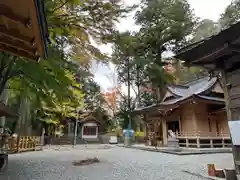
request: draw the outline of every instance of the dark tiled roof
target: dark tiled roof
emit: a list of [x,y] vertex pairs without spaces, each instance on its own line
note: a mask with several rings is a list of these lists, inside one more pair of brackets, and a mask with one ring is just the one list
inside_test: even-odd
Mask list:
[[168,90],[172,92],[175,96],[176,94],[176,98],[165,101],[160,103],[161,104],[155,104],[147,107],[139,108],[138,108],[134,111],[140,111],[145,110],[156,107],[162,107],[176,104],[184,102],[187,100],[192,98],[195,97],[207,100],[213,101],[217,101],[224,102],[224,99],[222,98],[218,98],[207,96],[200,95],[211,88],[216,84],[217,80],[217,78],[204,77],[204,78],[199,79],[185,84],[185,87],[172,85],[168,87]]
[[199,79],[185,84],[185,88],[181,88],[180,86],[169,86],[168,89],[169,91],[178,96],[183,97],[187,97],[195,94],[199,94],[207,90],[213,86],[216,83],[217,79],[218,78],[211,78],[210,80],[210,77],[206,77]]

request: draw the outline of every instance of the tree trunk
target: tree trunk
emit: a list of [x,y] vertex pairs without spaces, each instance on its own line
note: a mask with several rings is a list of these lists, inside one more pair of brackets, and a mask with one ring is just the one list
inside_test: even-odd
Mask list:
[[19,112],[18,110],[19,117],[17,122],[17,126],[15,127],[17,127],[16,132],[18,135],[26,135],[26,121],[27,123],[26,117],[27,119],[26,114],[26,112],[27,100],[24,93],[22,95],[21,93],[19,107]]
[[136,69],[137,73],[137,84],[136,82],[137,86],[137,107],[140,107],[141,102],[140,93],[140,68],[138,64],[137,65]]
[[130,60],[131,59],[127,58],[127,69],[128,67],[127,72],[127,76],[128,80],[127,84],[128,88],[128,127],[130,130],[132,125],[131,124],[131,96],[130,92],[131,84],[130,80],[131,82],[130,75]]
[[[0,97],[0,101],[6,105],[7,105],[8,97],[8,93],[7,84],[5,84],[5,88],[3,92]],[[6,117],[0,117],[0,134],[4,132],[5,123],[6,119]]]

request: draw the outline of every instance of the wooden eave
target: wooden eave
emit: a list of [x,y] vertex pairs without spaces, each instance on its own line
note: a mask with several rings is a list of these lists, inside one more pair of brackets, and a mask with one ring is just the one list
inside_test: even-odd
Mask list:
[[209,104],[223,105],[226,103],[223,101],[219,101],[212,99],[205,99],[198,95],[193,95],[189,97],[181,100],[175,103],[169,104],[160,104],[146,108],[142,110],[132,112],[136,115],[141,114],[158,114],[156,113],[163,115],[163,116],[167,114],[168,112],[180,107],[182,105],[186,103],[195,101],[200,102],[206,103]]
[[48,32],[45,14],[44,11],[43,0],[23,0],[19,1],[13,0],[4,0],[0,2],[0,51],[9,53],[14,55],[23,57],[29,59],[35,60],[39,60],[39,58],[46,58],[47,54],[47,48]]
[[240,53],[240,33],[239,35],[240,27],[240,23],[236,23],[236,24],[225,30],[224,30],[218,34],[210,37],[201,41],[188,46],[184,48],[179,50],[177,53],[176,58],[180,59],[186,62],[187,65],[192,65],[203,66],[209,69],[224,69],[227,63],[229,63],[225,60],[232,58]]

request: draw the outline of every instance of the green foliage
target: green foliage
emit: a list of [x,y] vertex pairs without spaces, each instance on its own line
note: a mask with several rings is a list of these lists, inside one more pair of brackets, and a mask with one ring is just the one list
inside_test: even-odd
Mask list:
[[208,75],[208,74],[207,70],[197,67],[188,67],[184,66],[184,65],[181,61],[177,60],[175,60],[173,65],[176,70],[173,74],[173,75],[175,78],[175,83],[178,84],[184,84],[190,81],[201,78]]
[[145,0],[141,11],[137,12],[136,17],[136,23],[142,26],[138,35],[139,42],[138,51],[138,56],[145,58],[146,62],[144,69],[146,72],[145,77],[148,77],[148,82],[151,82],[153,88],[157,88],[159,92],[156,93],[160,95],[157,98],[159,102],[163,96],[165,87],[167,83],[173,82],[173,76],[167,72],[163,68],[164,64],[162,61],[162,54],[166,49],[173,50],[180,47],[185,43],[190,32],[192,32],[195,22],[195,18],[193,14],[187,1],[177,0],[157,0],[151,1]]
[[222,14],[220,20],[219,18],[219,23],[222,29],[225,29],[236,23],[240,20],[240,0],[233,0],[230,5],[226,8],[224,13]]
[[[135,14],[136,23],[141,26],[140,31],[139,32],[131,33],[127,32],[119,34],[115,39],[113,58],[116,65],[120,81],[124,83],[131,81],[132,87],[137,87],[138,91],[137,96],[138,101],[142,101],[139,103],[144,105],[154,103],[154,99],[159,102],[163,96],[166,84],[173,82],[174,78],[170,73],[166,72],[163,68],[164,64],[162,61],[162,54],[166,49],[173,50],[182,46],[186,41],[188,36],[192,31],[196,21],[196,19],[191,10],[189,5],[186,0],[154,0],[152,1],[144,0],[141,5],[142,5],[141,9]],[[150,85],[153,92],[140,93],[140,88],[149,86]],[[127,78],[128,70],[130,74],[130,79]]]
[[[129,110],[128,105],[128,98],[127,96],[123,96],[121,99],[119,107],[120,107],[120,108],[117,114],[116,113],[116,118],[122,120],[122,121],[118,122],[121,124],[119,124],[122,128],[123,129],[127,129],[129,124],[129,111],[132,112],[135,108],[135,102],[134,104],[135,99],[133,98],[130,99],[131,103],[131,106]],[[136,126],[133,120],[132,115],[131,116],[131,126],[134,130],[135,129],[135,125]]]
[[74,60],[76,60],[86,66],[89,65],[89,61],[90,61],[94,58],[95,60],[106,61],[107,59],[106,55],[102,54],[99,49],[98,49],[92,45],[92,40],[96,43],[105,43],[110,41],[111,37],[114,32],[114,23],[127,12],[131,9],[124,9],[119,0],[113,1],[108,0],[104,1],[87,0],[79,1],[67,1],[63,2],[62,0],[47,0],[45,4],[47,8],[47,16],[49,27],[50,37],[53,42],[59,43],[59,36],[64,42],[64,47],[69,47],[69,52]]
[[[31,61],[27,61],[22,58],[18,58],[8,55],[0,54],[0,93],[2,93],[7,81],[9,85],[9,102],[13,105],[19,106],[20,120],[28,116],[28,119],[43,120],[46,122],[58,122],[65,117],[73,116],[77,107],[86,108],[91,110],[99,109],[102,101],[100,101],[101,95],[88,101],[92,94],[96,93],[100,94],[100,88],[93,80],[89,71],[93,59],[99,62],[107,63],[108,57],[100,52],[100,50],[94,46],[92,42],[99,44],[109,42],[115,30],[114,24],[124,13],[129,11],[131,8],[124,9],[119,1],[104,1],[86,0],[82,1],[76,0],[69,0],[65,1],[59,0],[46,0],[45,5],[49,31],[52,44],[48,46],[49,56],[47,60],[43,60],[38,63]],[[79,82],[76,78],[76,72],[80,69],[85,71],[84,77],[85,81]],[[88,84],[93,88],[89,94],[88,90]],[[24,104],[25,100],[29,103]],[[28,115],[25,112],[29,110]]]
[[200,41],[213,35],[217,34],[220,30],[221,29],[218,23],[217,23],[213,21],[208,19],[205,19],[197,23],[197,25],[195,29],[194,30],[193,35],[193,39],[191,41],[192,43]]
[[191,10],[190,6],[186,0],[143,0],[142,10],[136,13],[136,20],[137,24],[141,25],[140,33],[143,47],[141,49],[145,50],[145,52],[151,52],[151,54],[160,53],[157,51],[162,51],[161,46],[164,45],[169,45],[169,47],[174,46],[173,48],[176,48],[186,42],[186,37],[191,33],[193,28],[195,24],[196,19]]
[[240,0],[233,0],[230,5],[228,5],[224,12],[224,13],[221,14],[221,16],[218,21],[215,22],[211,20],[207,19],[202,20],[198,22],[196,28],[194,29],[193,38],[191,42],[195,42],[199,41],[216,34],[220,32],[222,30],[228,28],[232,25],[240,21]]

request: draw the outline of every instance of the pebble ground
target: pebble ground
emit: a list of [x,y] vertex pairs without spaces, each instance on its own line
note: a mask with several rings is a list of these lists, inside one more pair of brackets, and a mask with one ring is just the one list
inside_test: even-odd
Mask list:
[[[207,163],[215,163],[218,168],[233,168],[233,161],[232,154],[220,154],[198,155],[180,156],[155,152],[151,152],[117,147],[105,148],[94,145],[88,145],[90,146],[79,147],[72,149],[71,147],[58,149],[56,148],[50,148],[40,152],[33,152],[10,155],[9,158],[9,166],[7,172],[0,174],[0,180],[207,180],[208,178],[202,176],[207,176]],[[97,157],[102,163],[85,166],[77,167],[72,166],[72,161],[95,157]]]

